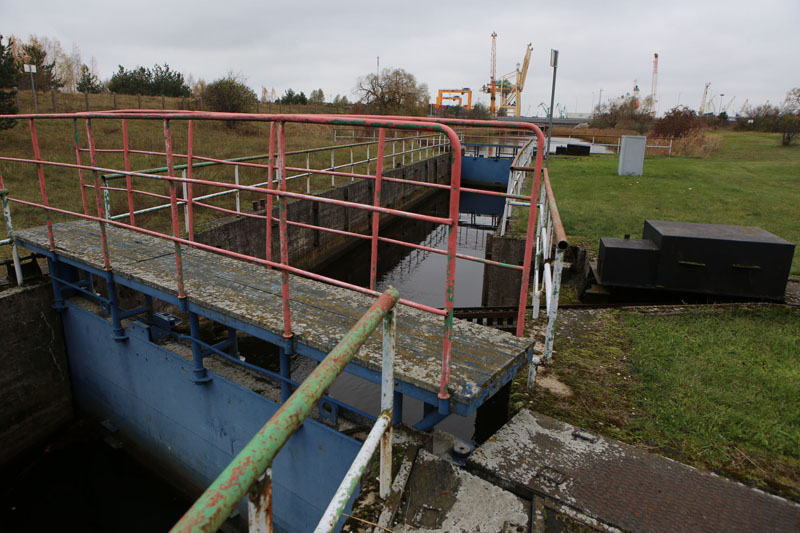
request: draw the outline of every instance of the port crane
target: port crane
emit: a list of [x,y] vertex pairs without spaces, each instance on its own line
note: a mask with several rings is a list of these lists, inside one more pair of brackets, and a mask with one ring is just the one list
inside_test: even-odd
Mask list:
[[[472,90],[469,88],[465,88],[461,89],[439,89],[438,91],[436,107],[440,109],[445,106],[444,101],[454,101],[458,107],[461,107],[468,110],[472,109]],[[464,96],[467,99],[466,104],[463,103]]]
[[[520,117],[522,108],[521,95],[524,88],[532,52],[532,44],[528,43],[523,61],[517,65],[515,70],[502,76],[498,81],[496,74],[496,31],[492,35],[492,48],[490,70],[490,83],[482,87],[482,92],[491,94],[489,111],[492,116],[496,116],[498,109],[506,109],[509,116]],[[501,103],[497,106],[497,91],[500,95]]]

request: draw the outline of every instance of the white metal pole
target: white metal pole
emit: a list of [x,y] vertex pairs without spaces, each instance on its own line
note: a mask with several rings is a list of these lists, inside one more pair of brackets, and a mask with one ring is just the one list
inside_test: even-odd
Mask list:
[[[236,211],[237,213],[241,212],[240,201],[240,191],[241,190],[237,189],[235,195]],[[235,183],[238,187],[239,183],[239,166],[235,164]]]
[[[184,181],[182,184],[184,204],[184,214],[185,228],[188,235],[189,229],[189,218],[188,195],[188,183]],[[186,170],[182,170],[182,178],[186,180]]]
[[[383,322],[383,343],[381,398],[381,413],[387,413],[393,417],[394,407],[394,365],[396,330],[396,321],[397,305],[385,315]],[[380,480],[379,494],[382,499],[387,499],[391,486],[392,454],[392,428],[391,423],[381,439],[380,472]]]
[[[249,533],[272,533],[273,529],[272,518],[272,492],[271,473],[272,469],[269,467],[256,484],[260,489],[256,491],[251,490],[248,496],[248,511]],[[255,496],[256,501],[253,500]]]

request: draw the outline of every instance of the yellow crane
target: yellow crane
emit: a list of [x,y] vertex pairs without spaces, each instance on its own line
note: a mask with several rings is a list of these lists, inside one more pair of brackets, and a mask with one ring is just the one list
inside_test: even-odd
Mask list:
[[[503,76],[497,81],[496,76],[496,33],[492,33],[492,41],[491,80],[489,85],[483,85],[482,91],[491,95],[489,111],[492,116],[496,116],[498,109],[506,109],[509,116],[520,117],[522,108],[521,95],[524,88],[526,78],[532,52],[532,44],[528,43],[525,55],[522,64],[518,63],[515,70]],[[496,92],[500,93],[501,104],[497,107],[496,98]]]
[[503,76],[500,81],[500,90],[502,97],[502,103],[500,108],[507,110],[509,116],[520,117],[522,108],[521,101],[521,94],[524,88],[526,78],[533,46],[528,42],[524,59],[521,66],[517,63],[516,70]]

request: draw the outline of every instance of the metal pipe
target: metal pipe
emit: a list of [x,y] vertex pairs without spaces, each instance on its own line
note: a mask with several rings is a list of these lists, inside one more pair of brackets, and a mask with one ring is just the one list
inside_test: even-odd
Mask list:
[[272,261],[272,225],[273,203],[273,196],[270,192],[273,186],[274,156],[275,132],[275,123],[271,121],[269,131],[268,166],[267,187],[266,210],[266,257],[267,261]]
[[334,530],[342,514],[366,469],[367,465],[379,444],[384,433],[391,430],[391,416],[383,413],[378,418],[364,442],[360,450],[333,497],[314,531],[316,533],[328,533]]
[[[280,253],[280,264],[289,266],[287,220],[287,215],[286,198],[283,196],[279,196],[279,231]],[[290,303],[290,292],[288,272],[282,268],[281,273],[282,307],[283,307],[284,330],[283,335],[287,338],[292,336]],[[286,193],[285,146],[285,126],[283,122],[279,122],[277,130],[278,144],[277,166],[279,187],[282,192]]]
[[[176,240],[174,244],[176,263],[176,269],[178,289],[178,298],[182,299],[186,298],[184,283],[182,260],[182,251],[180,242]],[[168,180],[171,210],[172,232],[174,237],[180,237],[178,217],[177,198],[176,190],[174,181]],[[169,176],[174,176],[174,162],[172,154],[172,140],[169,120],[163,120],[165,144],[167,156],[168,172]]]
[[250,533],[272,533],[273,529],[273,522],[272,517],[273,513],[272,494],[271,468],[268,468],[260,479],[256,483],[251,489],[248,494],[248,524]]
[[[397,308],[395,307],[387,312],[383,320],[381,392],[381,414],[388,416],[390,420],[394,420],[394,367],[396,336],[396,322]],[[380,471],[379,480],[379,496],[385,500],[389,495],[391,487],[392,459],[392,424],[383,432],[381,439]]]
[[[97,216],[99,220],[101,243],[104,265],[104,270],[109,271],[111,267],[107,241],[106,226],[106,222],[102,216],[101,203],[101,194],[100,187],[99,174],[95,169],[94,174],[95,201]],[[96,150],[91,124],[91,119],[86,119],[86,128],[92,166],[97,167]]]
[[[129,139],[128,134],[127,119],[122,119],[123,147],[124,166],[126,171],[130,173],[131,167],[130,160]],[[135,220],[133,198],[131,187],[131,177],[129,174],[125,176],[126,180],[127,198],[131,225],[135,225]]]
[[[378,258],[378,240],[380,221],[380,215],[377,211],[372,213],[372,230],[369,289],[376,290],[376,285]],[[378,164],[376,170],[373,200],[373,206],[381,207],[381,193],[382,173],[385,139],[385,128],[380,128],[379,133],[378,156]]]
[[76,160],[78,167],[78,173],[82,203],[84,214],[88,216],[88,207],[86,197],[83,173],[83,169],[80,168],[81,164],[79,133],[77,123],[77,119],[73,119],[74,140],[74,144],[76,156]]
[[34,119],[30,117],[29,124],[33,148],[34,158],[39,162],[37,166],[37,171],[41,194],[43,203],[45,207],[46,223],[50,249],[52,252],[55,248],[54,237],[52,227],[52,223],[46,191],[43,167],[41,161],[41,157]]
[[[203,531],[216,531],[254,483],[271,464],[275,456],[308,415],[324,393],[333,383],[392,307],[396,305],[400,295],[396,289],[390,288],[382,294],[321,363],[317,366],[303,383],[258,432],[176,524],[171,531],[176,532]],[[279,151],[279,159],[284,156]],[[279,138],[281,128],[279,123]]]

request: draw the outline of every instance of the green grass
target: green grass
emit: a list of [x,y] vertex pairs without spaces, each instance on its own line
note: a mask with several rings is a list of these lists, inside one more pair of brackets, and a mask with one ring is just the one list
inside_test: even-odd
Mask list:
[[[800,198],[800,146],[784,147],[780,145],[780,135],[767,133],[723,132],[724,147],[706,159],[682,157],[646,156],[643,175],[639,178],[617,176],[618,159],[614,156],[593,156],[589,158],[552,158],[550,165],[552,186],[567,235],[590,238],[597,248],[601,236],[621,237],[625,234],[640,235],[645,219],[677,220],[689,222],[758,226],[796,244],[800,244],[800,227],[797,202]],[[800,276],[800,245],[796,249],[791,273]],[[526,217],[520,217],[514,222],[517,230],[525,227]]]
[[572,389],[572,396],[559,396],[539,386],[531,393],[524,388],[524,377],[518,377],[511,397],[517,409],[524,406],[601,433],[743,481],[800,501],[800,309],[781,306],[755,306],[738,308],[689,309],[674,314],[598,311],[577,320],[561,313],[553,365],[542,369],[544,376],[555,377]]
[[622,319],[631,347],[632,374],[635,381],[634,392],[642,414],[635,425],[644,440],[672,447],[713,467],[724,467],[729,463],[746,460],[756,463],[742,472],[747,477],[763,477],[752,468],[760,468],[779,484],[790,485],[797,491],[800,475],[800,310],[776,306],[764,308],[701,311],[669,316],[658,316],[624,312]]

